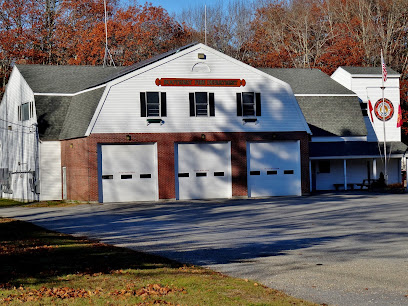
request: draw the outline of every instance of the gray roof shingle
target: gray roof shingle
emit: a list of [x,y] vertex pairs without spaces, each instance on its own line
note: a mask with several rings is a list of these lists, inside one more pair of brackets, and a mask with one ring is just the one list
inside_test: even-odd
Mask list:
[[[351,74],[356,75],[381,75],[382,73],[382,68],[380,67],[361,67],[341,66],[339,67],[343,69]],[[389,67],[387,67],[387,75],[398,75],[400,74]]]
[[340,84],[318,69],[308,69],[286,68],[257,68],[260,70],[291,85],[292,89],[295,94],[338,94],[355,95],[355,93]]
[[154,56],[152,58],[142,61],[130,66],[122,67],[83,66],[73,65],[16,65],[26,81],[34,93],[62,93],[71,94],[105,84],[110,81],[146,66],[197,44],[194,43],[189,45]]
[[108,67],[104,68],[99,66],[65,66],[43,65],[17,65],[18,70],[20,71],[26,81],[32,89],[34,93],[60,93],[70,94],[94,87],[105,82],[106,79],[121,72],[125,67],[113,68],[115,67]]
[[94,115],[102,95],[106,87],[102,87],[97,89],[80,94],[72,97],[69,108],[66,115],[64,123],[62,127],[59,135],[59,139],[69,139],[76,138],[84,136],[91,120]]
[[357,97],[349,97],[333,96],[329,97],[309,96],[296,97],[296,98],[308,124],[314,136],[338,136],[342,137],[357,136],[366,136],[367,132],[360,105]]

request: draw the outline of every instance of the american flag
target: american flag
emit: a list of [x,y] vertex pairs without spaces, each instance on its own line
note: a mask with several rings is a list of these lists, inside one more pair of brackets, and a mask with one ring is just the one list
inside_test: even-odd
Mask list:
[[383,56],[382,49],[381,52],[381,57],[382,73],[383,81],[386,82],[387,80],[387,71]]

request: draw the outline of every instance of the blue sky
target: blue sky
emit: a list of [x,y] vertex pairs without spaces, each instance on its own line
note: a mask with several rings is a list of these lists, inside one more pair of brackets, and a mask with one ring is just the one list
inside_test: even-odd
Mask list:
[[139,4],[143,4],[146,2],[150,2],[155,6],[161,6],[167,10],[170,15],[174,13],[178,13],[185,9],[192,7],[201,6],[206,4],[207,5],[211,5],[220,1],[215,0],[207,0],[203,1],[197,0],[153,0],[147,1],[139,0],[138,2]]

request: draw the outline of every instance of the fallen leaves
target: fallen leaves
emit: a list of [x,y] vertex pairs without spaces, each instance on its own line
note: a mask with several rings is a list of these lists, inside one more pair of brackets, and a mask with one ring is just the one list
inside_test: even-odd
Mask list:
[[153,296],[164,296],[169,294],[178,292],[182,293],[186,293],[186,290],[183,288],[172,288],[168,286],[162,286],[158,284],[148,284],[148,285],[138,290],[134,290],[127,288],[129,289],[115,290],[116,291],[110,293],[109,295],[114,296],[139,296],[143,298],[144,300],[146,297]]
[[[93,291],[82,289],[77,289],[66,287],[49,288],[43,287],[39,289],[26,289],[22,287],[15,289],[20,292],[16,294],[11,294],[0,301],[7,303],[16,301],[23,302],[32,302],[39,301],[44,298],[52,298],[62,300],[80,298],[89,298],[92,296],[98,296],[104,294],[103,290],[99,288]],[[159,284],[149,284],[146,286],[139,289],[130,289],[135,284],[128,284],[127,288],[118,290],[108,293],[109,296],[124,298],[134,296],[140,297],[144,300],[148,297],[162,297],[174,293],[187,293],[184,288],[172,288],[168,286],[163,286]],[[159,304],[172,304],[160,300],[156,300],[151,303],[155,304],[159,301]],[[145,305],[152,305],[150,304],[142,304]]]

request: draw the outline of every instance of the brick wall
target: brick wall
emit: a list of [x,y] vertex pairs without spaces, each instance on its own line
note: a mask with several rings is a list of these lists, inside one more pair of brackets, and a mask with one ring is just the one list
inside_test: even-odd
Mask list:
[[[309,194],[309,162],[308,135],[304,132],[287,132],[237,133],[223,133],[177,133],[142,134],[135,133],[125,134],[121,133],[115,134],[93,134],[89,137],[62,141],[62,166],[67,168],[67,195],[69,200],[90,201],[98,201],[98,144],[157,143],[158,163],[159,199],[172,199],[176,198],[175,189],[175,158],[174,153],[175,143],[192,142],[214,142],[231,141],[232,192],[233,197],[247,197],[247,171],[246,142],[252,141],[300,140],[302,181],[302,194]],[[127,134],[131,137],[130,141],[126,139]],[[206,135],[204,140],[201,135]]]

